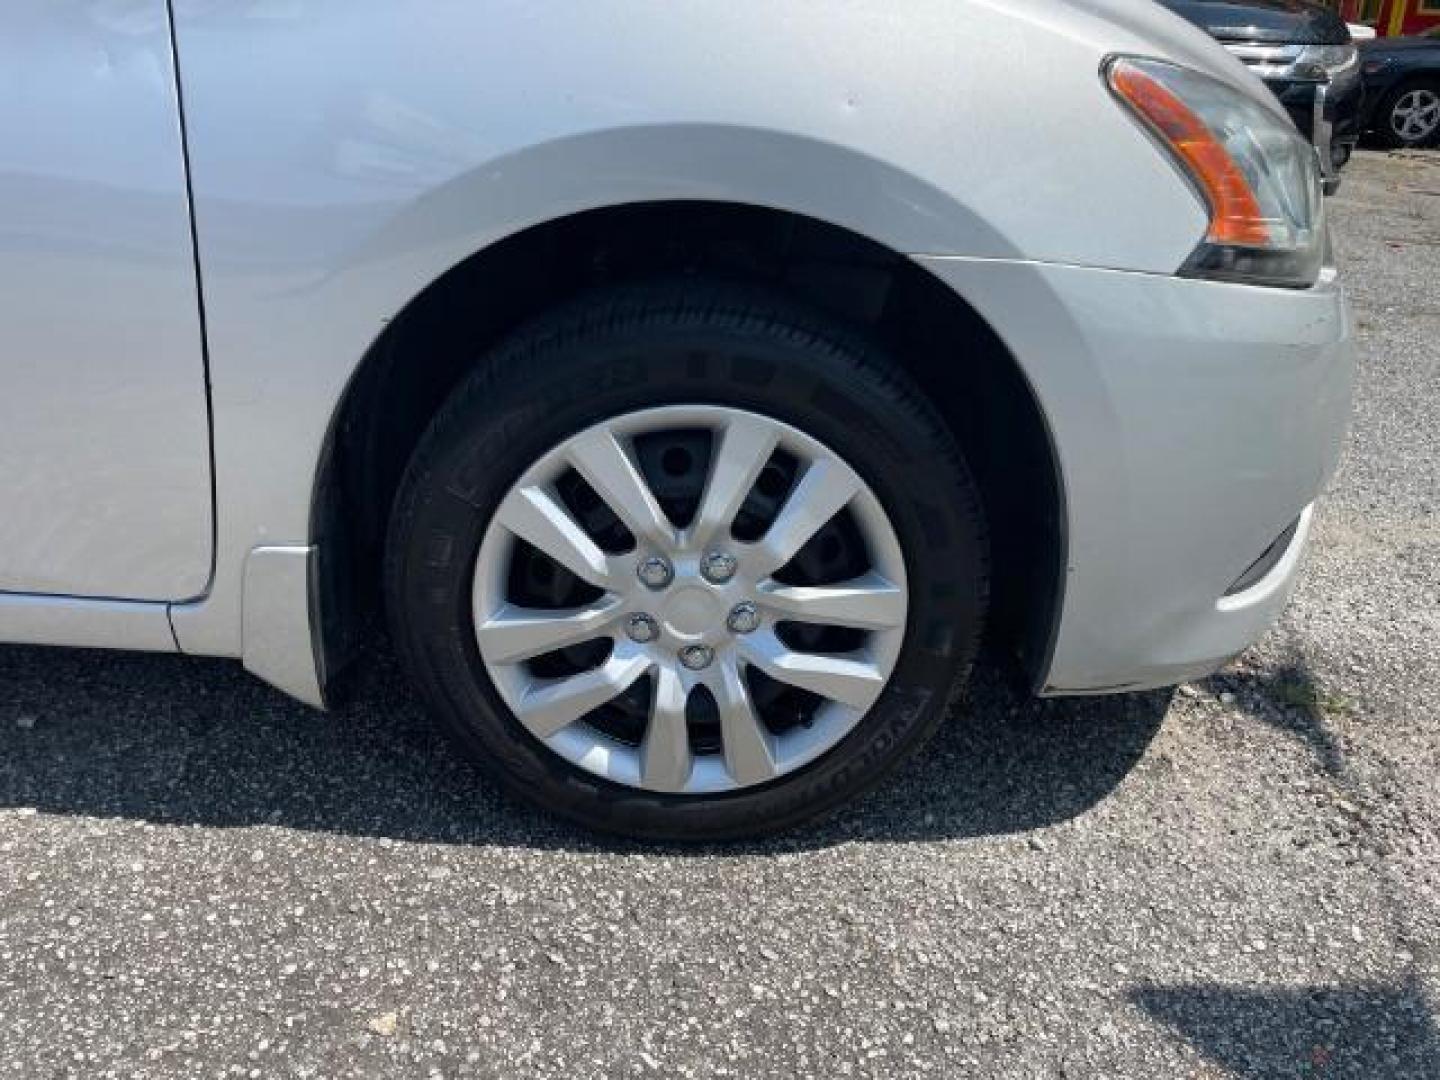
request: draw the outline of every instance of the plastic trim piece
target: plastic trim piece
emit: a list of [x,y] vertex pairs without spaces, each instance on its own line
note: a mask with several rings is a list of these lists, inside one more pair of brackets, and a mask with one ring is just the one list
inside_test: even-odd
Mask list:
[[243,575],[242,614],[242,663],[248,671],[302,702],[318,708],[325,708],[324,681],[314,629],[318,624],[315,590],[317,576],[314,571],[318,548],[312,546],[254,547],[245,560]]
[[[1313,503],[1305,508],[1288,533],[1275,542],[1280,551],[1262,573],[1240,587],[1250,575],[1250,570],[1216,603],[1216,610],[1223,613],[1236,612],[1264,603],[1292,585],[1300,560],[1307,547],[1314,511]],[[1262,562],[1272,554],[1268,551],[1262,558]]]
[[1226,591],[1225,596],[1229,597],[1245,592],[1261,581],[1280,560],[1289,548],[1301,523],[1301,518],[1297,517],[1236,580]]

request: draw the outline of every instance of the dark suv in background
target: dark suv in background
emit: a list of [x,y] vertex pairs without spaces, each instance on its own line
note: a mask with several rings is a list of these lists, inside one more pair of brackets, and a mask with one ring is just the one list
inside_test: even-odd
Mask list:
[[1328,193],[1339,186],[1339,170],[1347,162],[1360,135],[1364,98],[1358,54],[1346,24],[1335,11],[1310,0],[1159,0],[1162,4],[1210,33],[1269,85],[1301,130],[1315,143]]

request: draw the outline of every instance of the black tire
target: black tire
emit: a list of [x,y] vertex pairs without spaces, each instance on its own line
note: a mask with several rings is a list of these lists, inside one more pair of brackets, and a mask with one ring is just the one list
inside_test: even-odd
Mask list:
[[1395,109],[1406,95],[1416,92],[1425,92],[1433,94],[1440,98],[1440,80],[1422,79],[1408,81],[1393,88],[1384,95],[1375,113],[1374,129],[1380,142],[1387,147],[1400,149],[1417,148],[1434,145],[1440,135],[1440,123],[1430,128],[1422,135],[1409,139],[1396,130],[1393,120]]
[[[639,838],[672,841],[717,841],[775,833],[834,809],[876,783],[925,742],[938,726],[972,665],[984,623],[988,591],[988,548],[978,491],[948,430],[917,388],[876,344],[807,308],[749,289],[692,281],[621,289],[592,295],[538,320],[486,355],[437,414],[409,464],[392,513],[385,568],[388,615],[401,661],[444,729],[507,791],[586,826]],[[672,403],[724,405],[769,414],[822,441],[859,471],[884,506],[904,551],[912,591],[903,648],[882,698],[846,738],[809,766],[759,786],[715,796],[665,795],[610,783],[570,765],[528,733],[504,705],[481,660],[470,611],[473,568],[485,527],[515,478],[556,443],[601,420],[638,409]]]

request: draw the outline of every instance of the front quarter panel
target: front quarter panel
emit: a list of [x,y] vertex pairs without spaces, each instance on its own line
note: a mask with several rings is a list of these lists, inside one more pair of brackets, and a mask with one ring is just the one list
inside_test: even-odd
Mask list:
[[716,199],[778,207],[840,224],[900,252],[1092,265],[1171,274],[1188,256],[1206,224],[1197,198],[1103,88],[1099,68],[1108,52],[1156,52],[1144,29],[1157,24],[1192,58],[1233,79],[1233,66],[1218,47],[1199,46],[1176,19],[1115,0],[970,0],[776,5],[766,0],[735,0],[723,5],[658,5],[640,0],[551,3],[457,0],[195,0],[177,5],[177,30],[211,359],[219,517],[215,590],[206,602],[175,610],[176,632],[186,650],[238,655],[241,565],[253,547],[308,544],[313,482],[329,423],[357,364],[391,318],[437,277],[468,256],[517,231],[585,208],[656,199]]

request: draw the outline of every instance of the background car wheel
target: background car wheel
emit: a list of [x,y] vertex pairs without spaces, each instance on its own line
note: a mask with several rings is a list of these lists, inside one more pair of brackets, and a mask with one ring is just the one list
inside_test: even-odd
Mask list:
[[655,839],[714,840],[779,831],[839,805],[876,782],[931,735],[974,657],[987,605],[987,549],[978,493],[944,424],[899,370],[876,346],[804,308],[760,294],[707,283],[628,289],[593,297],[524,330],[485,359],[442,408],[415,454],[397,499],[387,551],[387,601],[401,658],[441,723],[507,790],[592,827]]
[[1386,143],[1393,147],[1418,147],[1431,145],[1440,133],[1440,82],[1407,83],[1390,91],[1377,113],[1380,118],[1379,133]]

